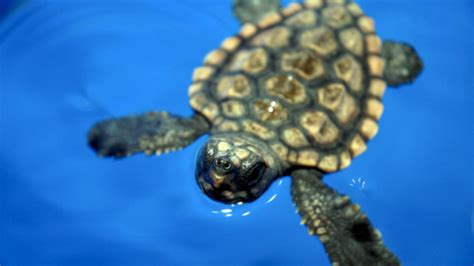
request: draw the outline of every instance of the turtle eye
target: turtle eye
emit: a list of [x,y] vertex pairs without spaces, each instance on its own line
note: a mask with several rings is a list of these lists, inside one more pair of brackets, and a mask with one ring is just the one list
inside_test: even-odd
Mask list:
[[219,170],[223,172],[228,172],[232,169],[233,165],[232,164],[228,159],[224,158],[217,158],[214,162],[215,167]]

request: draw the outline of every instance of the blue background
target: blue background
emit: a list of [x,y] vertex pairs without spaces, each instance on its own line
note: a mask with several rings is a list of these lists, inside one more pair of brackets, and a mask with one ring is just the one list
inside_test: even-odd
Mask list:
[[[262,198],[253,204],[231,207],[212,202],[201,193],[195,183],[193,172],[195,156],[205,137],[181,152],[150,158],[140,155],[124,160],[100,160],[86,145],[85,136],[89,127],[100,119],[156,109],[184,115],[192,113],[187,101],[187,90],[193,68],[199,66],[208,51],[217,47],[223,38],[239,30],[230,10],[230,1],[212,0],[150,1],[152,0],[1,1],[0,44],[0,262],[1,266],[22,265],[188,265],[192,264],[267,265],[330,265],[317,238],[309,237],[294,211],[289,195],[290,179],[286,177],[274,184]],[[368,152],[355,160],[350,168],[327,177],[327,182],[359,203],[383,234],[385,242],[406,265],[470,265],[474,262],[472,242],[473,136],[473,1],[409,0],[359,1],[364,11],[376,19],[378,32],[382,37],[410,42],[417,48],[425,62],[425,70],[417,82],[397,90],[388,90],[384,99],[385,111],[378,136],[370,143]]]

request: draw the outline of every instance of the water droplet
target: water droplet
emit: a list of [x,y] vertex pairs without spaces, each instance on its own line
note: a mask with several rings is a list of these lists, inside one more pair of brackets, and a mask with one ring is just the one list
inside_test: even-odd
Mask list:
[[231,213],[232,211],[232,209],[222,209],[221,212],[224,213]]
[[352,178],[351,183],[348,185],[359,191],[362,191],[366,190],[366,181],[361,177],[357,178]]

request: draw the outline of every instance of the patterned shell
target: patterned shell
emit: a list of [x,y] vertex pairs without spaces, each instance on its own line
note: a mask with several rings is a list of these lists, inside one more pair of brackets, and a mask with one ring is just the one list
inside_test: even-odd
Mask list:
[[373,20],[363,14],[359,6],[351,1],[339,0],[308,0],[301,4],[292,3],[279,13],[271,13],[256,25],[245,24],[238,35],[224,40],[220,48],[207,55],[204,66],[197,68],[193,75],[193,83],[189,89],[191,107],[206,117],[213,125],[212,133],[227,132],[247,132],[265,141],[285,161],[291,166],[315,167],[327,172],[332,172],[349,166],[352,159],[366,150],[366,142],[376,134],[378,129],[377,123],[384,109],[381,101],[386,85],[382,78],[384,62],[380,55],[381,41],[375,33]]

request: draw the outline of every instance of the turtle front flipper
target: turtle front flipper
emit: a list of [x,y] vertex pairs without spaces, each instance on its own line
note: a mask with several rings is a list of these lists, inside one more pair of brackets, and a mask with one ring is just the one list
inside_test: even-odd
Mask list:
[[361,212],[358,205],[354,205],[347,196],[341,195],[334,190],[326,186],[321,180],[322,174],[315,170],[297,170],[292,172],[292,197],[298,211],[302,217],[302,221],[307,227],[311,235],[316,234],[324,245],[326,251],[333,265],[345,266],[358,265],[370,266],[371,265],[401,265],[396,256],[387,249],[384,245],[379,231],[372,226],[366,215]]
[[241,24],[249,23],[256,24],[266,15],[271,12],[278,12],[280,8],[280,0],[233,0],[233,12]]
[[101,121],[93,126],[88,133],[88,143],[99,155],[119,158],[139,152],[145,152],[149,154],[155,153],[159,154],[184,147],[209,130],[209,125],[205,119],[201,116],[196,114],[191,118],[185,118],[177,116],[164,112],[148,112],[148,113],[140,115],[122,117],[120,118]]
[[414,48],[408,44],[391,41],[384,41],[382,48],[382,56],[385,60],[385,64],[384,78],[387,84],[393,87],[397,87],[404,84],[413,82],[421,72],[423,68],[423,63],[420,57]]

